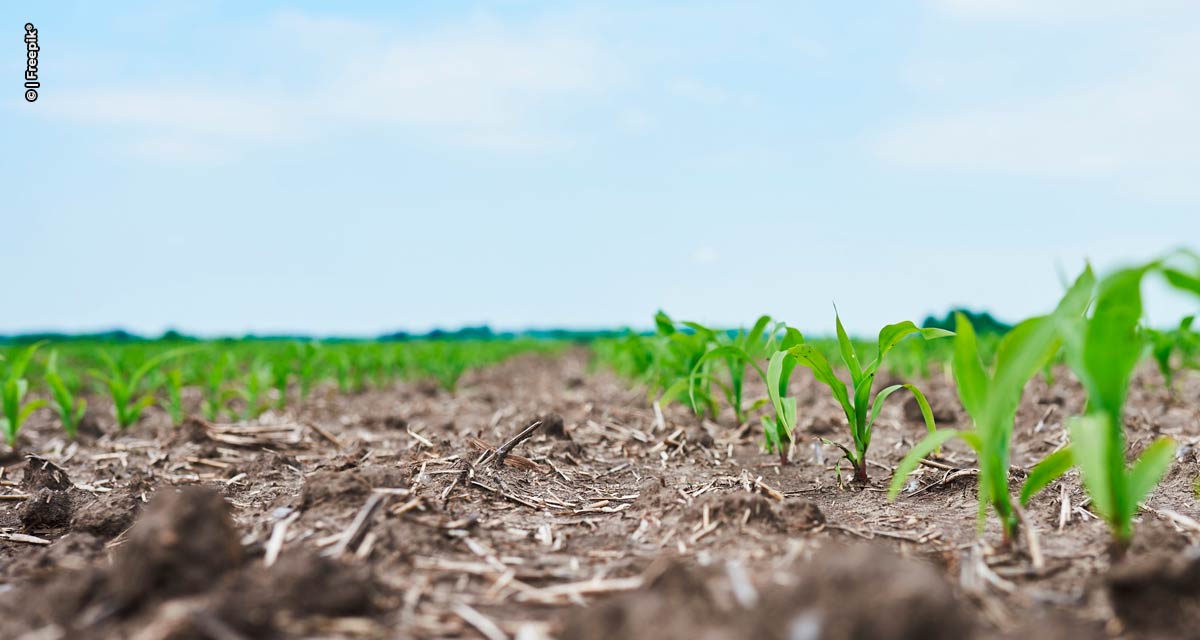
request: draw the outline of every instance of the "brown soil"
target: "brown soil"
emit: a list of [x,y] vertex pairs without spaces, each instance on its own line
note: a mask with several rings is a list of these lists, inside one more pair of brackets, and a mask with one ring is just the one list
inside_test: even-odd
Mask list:
[[[1158,435],[1172,435],[1181,446],[1179,458],[1147,503],[1127,559],[1110,568],[1106,527],[1090,511],[1074,472],[1036,497],[1028,509],[1045,561],[1036,569],[1025,547],[1002,551],[994,518],[977,537],[973,457],[951,444],[935,466],[920,469],[896,504],[887,502],[884,485],[892,468],[924,431],[919,412],[901,401],[884,408],[872,445],[872,486],[839,486],[836,451],[812,436],[847,441],[837,407],[824,390],[803,376],[795,383],[803,430],[788,466],[760,450],[758,428],[696,420],[684,407],[666,407],[660,421],[642,392],[603,372],[590,371],[583,351],[555,359],[527,355],[467,377],[454,397],[419,383],[344,398],[324,389],[302,409],[267,415],[252,424],[209,424],[197,419],[176,430],[155,409],[135,428],[117,433],[103,412],[93,413],[101,433],[66,443],[50,412],[38,411],[22,434],[22,449],[0,478],[0,552],[0,637],[95,638],[403,637],[722,638],[987,638],[1188,637],[1200,624],[1200,517],[1192,487],[1200,468],[1200,377],[1186,377],[1172,400],[1153,371],[1140,371],[1130,395],[1130,448],[1137,452]],[[1032,382],[1014,431],[1014,493],[1027,468],[1064,441],[1063,419],[1082,408],[1082,392],[1064,370],[1054,388]],[[921,382],[942,427],[968,427],[952,386],[941,376]],[[536,420],[543,426],[510,450],[496,450]]]

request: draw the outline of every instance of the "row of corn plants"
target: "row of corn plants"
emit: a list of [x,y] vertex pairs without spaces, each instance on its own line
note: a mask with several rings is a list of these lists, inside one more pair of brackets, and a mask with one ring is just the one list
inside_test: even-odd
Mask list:
[[[619,373],[643,384],[653,402],[684,402],[697,416],[717,420],[722,399],[739,426],[760,409],[765,451],[778,454],[783,465],[797,436],[798,406],[789,389],[797,369],[807,369],[817,383],[828,389],[844,417],[848,438],[820,440],[839,449],[858,483],[869,483],[869,451],[873,429],[886,401],[897,392],[911,394],[920,410],[926,435],[908,452],[892,475],[889,494],[894,501],[903,491],[910,472],[953,440],[964,443],[977,457],[980,531],[991,512],[999,519],[1005,543],[1017,539],[1023,506],[1038,492],[1072,469],[1079,469],[1094,511],[1109,524],[1114,555],[1129,547],[1139,503],[1156,487],[1173,457],[1176,445],[1166,438],[1157,440],[1128,465],[1123,410],[1134,370],[1150,355],[1161,371],[1168,389],[1173,389],[1178,369],[1197,369],[1200,341],[1189,315],[1169,331],[1146,327],[1142,301],[1142,283],[1154,276],[1184,294],[1200,296],[1200,255],[1182,251],[1099,278],[1089,267],[1067,289],[1054,311],[1020,322],[1002,335],[977,333],[969,317],[957,312],[953,329],[919,327],[908,320],[883,327],[874,341],[856,341],[847,334],[835,309],[835,336],[808,341],[799,331],[764,315],[747,330],[718,330],[693,322],[676,322],[660,311],[652,333],[631,333],[596,344],[596,355]],[[1065,364],[1087,393],[1085,413],[1067,420],[1068,444],[1035,465],[1015,498],[1009,491],[1011,442],[1017,411],[1028,382],[1040,374],[1053,385],[1055,364]],[[952,378],[971,425],[965,429],[939,429],[917,381],[939,373]],[[766,397],[748,402],[744,397],[750,372],[766,387]],[[875,382],[886,360],[893,383],[877,390]]]
[[348,394],[389,386],[400,380],[432,380],[445,390],[454,393],[465,372],[493,364],[521,351],[561,349],[562,342],[519,339],[490,341],[332,342],[300,342],[233,340],[179,343],[160,341],[121,343],[71,342],[51,343],[45,341],[0,349],[0,428],[9,446],[15,448],[19,430],[35,410],[48,406],[54,410],[67,436],[74,439],[91,398],[104,397],[111,406],[113,423],[122,430],[136,423],[150,406],[160,406],[177,425],[193,410],[210,420],[253,420],[269,409],[281,411],[294,403],[305,403],[320,387]]

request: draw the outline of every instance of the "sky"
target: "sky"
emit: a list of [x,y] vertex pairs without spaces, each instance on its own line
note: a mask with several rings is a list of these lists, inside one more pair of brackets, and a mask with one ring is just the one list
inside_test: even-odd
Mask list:
[[[360,335],[487,323],[497,328],[651,326],[654,310],[719,326],[743,326],[763,312],[812,333],[832,330],[835,302],[849,331],[869,335],[882,325],[964,305],[1014,320],[1049,310],[1086,259],[1102,271],[1200,240],[1200,3],[1184,1],[980,0],[856,3],[798,2],[437,2],[200,2],[6,3],[0,8],[0,182],[6,201],[0,209],[0,333],[39,330],[87,331],[120,327],[150,334],[173,328],[207,335],[270,332]],[[24,100],[24,23],[39,29],[41,93],[33,104]],[[1148,307],[1152,322],[1169,324],[1198,306],[1150,287]]]

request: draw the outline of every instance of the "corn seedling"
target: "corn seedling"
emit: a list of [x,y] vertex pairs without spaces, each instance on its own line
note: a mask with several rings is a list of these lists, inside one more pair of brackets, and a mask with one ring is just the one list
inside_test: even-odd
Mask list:
[[878,350],[875,358],[864,367],[835,310],[839,355],[851,374],[851,383],[849,387],[835,375],[826,357],[813,344],[801,343],[774,355],[769,366],[767,386],[776,410],[777,434],[792,433],[795,426],[795,402],[785,403],[783,399],[791,373],[797,364],[809,368],[817,380],[828,386],[844,412],[851,434],[853,448],[828,440],[823,441],[839,448],[854,469],[854,481],[861,483],[869,482],[867,455],[874,425],[887,398],[900,389],[906,389],[916,398],[928,430],[934,433],[936,425],[924,394],[913,384],[895,384],[872,394],[874,380],[886,356],[903,338],[916,334],[926,341],[954,335],[943,329],[918,327],[909,321],[885,326],[878,334]]
[[[1127,467],[1123,415],[1132,374],[1143,356],[1146,342],[1139,327],[1143,314],[1141,285],[1146,274],[1158,270],[1169,271],[1159,261],[1142,266],[1121,270],[1101,280],[1091,317],[1060,317],[1057,322],[1064,341],[1068,364],[1084,386],[1088,400],[1088,414],[1068,420],[1071,445],[1055,453],[1036,466],[1022,495],[1023,502],[1074,465],[1079,467],[1094,510],[1109,524],[1114,555],[1121,556],[1128,547],[1133,536],[1133,521],[1141,501],[1158,484],[1174,456],[1176,446],[1169,438],[1160,438],[1147,447],[1139,459]],[[1178,279],[1167,278],[1175,285]]]
[[3,381],[3,386],[0,390],[0,402],[3,406],[3,416],[0,420],[0,424],[10,448],[15,448],[19,431],[26,419],[35,411],[47,403],[40,399],[24,402],[29,388],[29,383],[25,377],[25,371],[34,353],[43,343],[39,342],[26,348],[12,359],[6,368]]
[[171,418],[173,425],[177,426],[183,423],[184,415],[184,411],[182,395],[183,385],[183,371],[179,368],[173,368],[165,373],[165,384],[167,391],[168,400],[166,409]]
[[[709,343],[709,348],[694,365],[688,377],[689,398],[695,411],[697,389],[717,386],[734,412],[736,422],[739,426],[745,422],[747,410],[744,406],[743,398],[747,371],[752,368],[764,382],[767,377],[760,363],[766,360],[775,349],[776,336],[782,327],[781,323],[768,330],[771,320],[769,316],[762,315],[749,331],[740,330],[735,333],[716,331],[695,323],[684,323]],[[723,377],[712,370],[710,363],[719,363],[724,365]],[[754,411],[768,400],[763,400],[750,407],[748,411]],[[711,396],[712,391],[704,391]]]
[[[982,530],[989,506],[995,510],[1000,519],[1005,542],[1009,543],[1016,538],[1018,530],[1018,514],[1008,490],[1011,435],[1018,407],[1026,385],[1061,348],[1055,318],[1078,318],[1086,311],[1095,278],[1089,269],[1082,274],[1060,302],[1053,315],[1035,317],[1018,324],[1000,340],[990,374],[985,368],[980,357],[977,338],[970,320],[963,314],[957,314],[953,359],[953,373],[962,405],[975,424],[972,430],[939,430],[929,434],[909,451],[895,471],[888,496],[894,500],[921,461],[951,439],[960,439],[976,452],[978,460],[979,525]],[[1030,482],[1038,482],[1031,475]]]
[[709,385],[691,385],[693,376],[707,377],[707,372],[712,363],[703,361],[705,354],[709,351],[710,331],[695,323],[683,323],[683,328],[677,328],[674,321],[660,310],[655,317],[657,340],[651,343],[654,350],[653,379],[650,386],[650,394],[658,393],[657,401],[664,406],[688,393],[692,410],[698,416],[707,414],[715,419],[718,411],[718,405]]
[[257,357],[251,364],[247,372],[242,388],[237,392],[243,402],[241,420],[250,420],[262,414],[269,406],[264,396],[270,385],[271,377],[271,370]]
[[318,344],[314,342],[307,342],[295,345],[294,352],[298,365],[299,398],[301,402],[306,401],[315,386],[320,374],[321,355]]
[[1163,377],[1168,391],[1174,393],[1174,381],[1177,368],[1173,361],[1173,356],[1178,352],[1180,359],[1179,368],[1195,369],[1200,365],[1196,358],[1200,351],[1200,335],[1191,329],[1195,320],[1194,314],[1183,318],[1176,329],[1162,331],[1146,328],[1145,334],[1150,343],[1152,355]]
[[774,452],[779,455],[781,464],[787,464],[788,449],[792,441],[797,418],[797,408],[796,399],[787,395],[787,388],[791,374],[798,361],[789,354],[789,350],[805,342],[799,330],[788,327],[785,332],[778,349],[770,358],[764,379],[768,389],[768,396],[774,410],[774,416],[764,416],[760,419],[764,430],[765,446],[768,453]]
[[45,380],[51,390],[54,406],[64,429],[70,439],[75,439],[77,432],[78,426],[86,411],[87,403],[86,399],[79,396],[78,381],[74,379],[66,380],[58,365],[58,351],[52,351],[49,357],[45,374]]
[[285,354],[274,357],[269,368],[270,374],[270,383],[275,395],[273,405],[277,411],[282,411],[287,406],[289,385],[292,375],[292,363],[290,357]]
[[438,344],[430,344],[431,349],[424,362],[425,373],[431,375],[446,392],[454,393],[457,389],[459,380],[466,371],[469,364],[463,353],[462,349],[456,345]]
[[234,367],[234,357],[232,353],[224,352],[217,357],[215,362],[211,364],[204,380],[204,393],[203,410],[205,418],[210,421],[218,421],[231,400],[239,395],[236,391],[227,387],[227,381],[230,374],[230,369]]
[[143,384],[149,379],[149,375],[166,359],[182,354],[186,349],[176,349],[148,358],[135,368],[118,361],[110,354],[104,351],[100,352],[100,358],[106,367],[106,371],[92,370],[91,374],[106,387],[113,402],[114,414],[118,427],[124,429],[135,423],[145,409],[154,404],[155,398],[152,389],[147,389],[143,395],[143,386],[154,386]]

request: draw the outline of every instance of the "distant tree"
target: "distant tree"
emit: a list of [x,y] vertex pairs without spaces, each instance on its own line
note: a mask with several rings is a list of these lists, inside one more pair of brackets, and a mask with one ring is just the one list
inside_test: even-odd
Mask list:
[[950,310],[941,318],[931,315],[927,316],[922,323],[923,328],[936,328],[948,330],[954,330],[956,313],[962,313],[969,319],[977,334],[989,333],[996,334],[1003,334],[1012,329],[1013,325],[1001,321],[995,318],[987,311],[977,312],[962,308],[955,308]]

